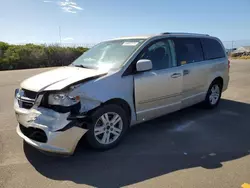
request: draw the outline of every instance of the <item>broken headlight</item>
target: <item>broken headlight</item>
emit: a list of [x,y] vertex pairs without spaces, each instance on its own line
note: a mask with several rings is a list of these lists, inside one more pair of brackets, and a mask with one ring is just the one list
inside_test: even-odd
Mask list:
[[51,93],[53,94],[49,94],[48,99],[48,104],[51,105],[65,106],[66,107],[72,106],[80,102],[80,96],[71,96],[67,93]]

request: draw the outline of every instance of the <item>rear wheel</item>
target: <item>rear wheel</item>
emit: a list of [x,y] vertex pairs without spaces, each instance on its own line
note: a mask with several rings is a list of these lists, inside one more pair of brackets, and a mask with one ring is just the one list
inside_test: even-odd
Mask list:
[[209,108],[213,108],[217,106],[219,104],[221,96],[222,88],[222,86],[220,82],[218,81],[214,81],[210,86],[207,93],[206,98],[204,102],[205,107]]
[[87,139],[89,143],[93,148],[102,149],[109,149],[117,145],[120,141],[124,135],[127,130],[128,126],[128,118],[124,109],[121,107],[117,105],[113,104],[109,104],[101,107],[94,112],[93,111],[92,118],[92,124],[89,125],[89,129],[87,133]]

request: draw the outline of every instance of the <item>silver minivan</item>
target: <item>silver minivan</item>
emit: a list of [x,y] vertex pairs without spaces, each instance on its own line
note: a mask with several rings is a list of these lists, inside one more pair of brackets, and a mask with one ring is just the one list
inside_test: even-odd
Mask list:
[[158,35],[120,38],[103,42],[95,46],[83,54],[70,65],[36,75],[22,82],[20,88],[15,91],[14,107],[18,123],[17,132],[26,142],[40,150],[64,154],[72,154],[81,138],[85,135],[87,140],[92,147],[99,149],[109,149],[118,144],[130,126],[173,112],[198,103],[202,103],[208,108],[215,108],[220,101],[221,93],[227,89],[229,80],[229,63],[224,47],[219,39],[208,35],[185,33],[163,33]]

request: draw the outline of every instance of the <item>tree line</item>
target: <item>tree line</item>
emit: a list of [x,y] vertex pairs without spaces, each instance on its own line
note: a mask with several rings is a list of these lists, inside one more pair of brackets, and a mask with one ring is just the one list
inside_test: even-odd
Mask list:
[[16,45],[6,43],[0,41],[0,70],[13,70],[18,69],[39,68],[43,67],[64,66],[68,65],[71,63],[83,53],[88,50],[88,48],[82,47],[62,47],[58,45],[38,45],[34,44]]

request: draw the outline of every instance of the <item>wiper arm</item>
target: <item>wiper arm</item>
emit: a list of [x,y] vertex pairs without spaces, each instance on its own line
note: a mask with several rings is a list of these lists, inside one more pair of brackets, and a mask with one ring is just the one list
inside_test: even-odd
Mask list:
[[74,65],[75,67],[79,67],[83,68],[92,69],[92,67],[86,66],[79,64],[81,65]]

